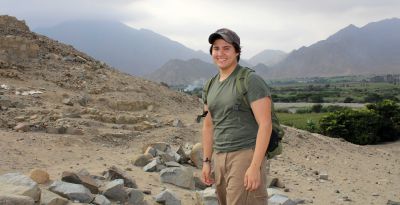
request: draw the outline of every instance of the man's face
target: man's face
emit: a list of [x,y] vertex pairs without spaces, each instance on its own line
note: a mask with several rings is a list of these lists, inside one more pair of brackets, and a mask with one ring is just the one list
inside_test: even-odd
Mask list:
[[237,58],[238,53],[236,53],[235,49],[232,44],[227,43],[224,39],[218,39],[214,41],[212,48],[212,57],[214,62],[221,70],[225,70],[234,67],[236,67],[237,63]]

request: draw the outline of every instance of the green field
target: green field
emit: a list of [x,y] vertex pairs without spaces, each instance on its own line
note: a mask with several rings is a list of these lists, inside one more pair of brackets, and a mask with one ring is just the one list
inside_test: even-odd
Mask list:
[[315,129],[319,129],[319,121],[323,116],[327,114],[328,113],[308,113],[300,114],[282,113],[277,113],[277,115],[281,124],[294,127],[299,129],[306,130],[310,130],[310,125],[307,125],[307,121],[311,121],[315,123]]

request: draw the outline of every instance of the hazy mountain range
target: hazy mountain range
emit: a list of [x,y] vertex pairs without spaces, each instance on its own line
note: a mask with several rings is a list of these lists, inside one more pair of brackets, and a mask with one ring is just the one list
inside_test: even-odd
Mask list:
[[33,29],[34,31],[67,44],[73,45],[77,49],[87,53],[92,56],[107,63],[112,66],[122,71],[136,75],[142,75],[153,71],[160,68],[163,64],[172,59],[180,59],[185,60],[193,58],[197,58],[207,62],[211,62],[210,55],[200,51],[195,51],[181,44],[166,37],[146,29],[135,29],[118,22],[110,21],[71,21],[62,23],[53,27]]
[[[210,54],[199,51],[195,51],[177,42],[149,30],[143,29],[138,30],[117,22],[91,21],[77,21],[75,22],[67,22],[54,27],[37,29],[35,31],[71,45],[127,73],[144,76],[155,81],[168,83],[172,85],[184,84],[198,80],[206,79],[215,74],[216,68],[211,63]],[[248,60],[241,59],[240,64],[250,66],[266,79],[280,78],[371,74],[400,73],[400,19],[394,18],[371,23],[359,28],[353,25],[349,25],[326,39],[306,47],[302,47],[287,54],[281,51],[267,49]]]
[[274,66],[271,72],[266,76],[270,78],[291,77],[333,76],[342,75],[400,73],[400,19],[395,18],[370,23],[360,28],[353,25],[349,25],[331,36],[325,40],[316,43],[308,47],[303,47],[297,50],[292,51],[283,61]]

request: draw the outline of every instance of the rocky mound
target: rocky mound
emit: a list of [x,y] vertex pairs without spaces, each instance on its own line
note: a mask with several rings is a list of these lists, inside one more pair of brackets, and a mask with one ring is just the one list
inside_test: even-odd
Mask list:
[[130,133],[126,136],[139,135],[144,131],[167,126],[181,113],[194,112],[192,108],[201,108],[198,99],[184,94],[175,92],[161,85],[123,73],[76,50],[72,47],[31,32],[24,22],[9,16],[0,16],[0,104],[1,108],[0,127],[4,129],[13,129],[19,131],[34,131],[64,134],[88,134],[99,133],[104,135],[113,135],[113,132],[101,131],[118,127],[118,133]]

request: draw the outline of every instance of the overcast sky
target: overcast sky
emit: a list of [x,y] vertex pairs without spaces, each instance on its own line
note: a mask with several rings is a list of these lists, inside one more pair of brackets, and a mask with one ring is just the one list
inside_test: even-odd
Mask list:
[[307,46],[324,39],[341,29],[351,24],[361,27],[369,23],[395,17],[400,18],[400,0],[95,0],[0,0],[0,13],[15,16],[21,20],[25,20],[30,28],[45,27],[54,25],[64,21],[82,19],[102,19],[117,20],[137,29],[146,28],[179,42],[190,48],[207,52],[209,45],[207,40],[210,33],[222,27],[227,27],[237,32],[241,39],[244,58],[249,58],[265,49],[274,49],[289,52],[302,46]]

